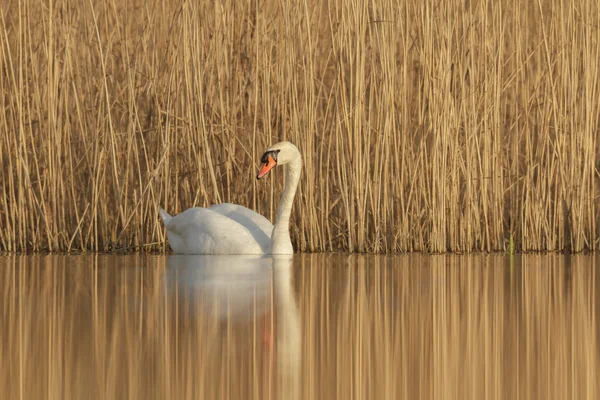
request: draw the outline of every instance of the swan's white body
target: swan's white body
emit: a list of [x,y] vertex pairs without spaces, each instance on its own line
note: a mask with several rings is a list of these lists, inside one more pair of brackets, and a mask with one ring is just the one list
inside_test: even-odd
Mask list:
[[161,208],[160,213],[166,226],[169,243],[175,253],[190,254],[269,254],[273,225],[263,216],[247,208],[237,205],[224,203],[205,208],[191,208],[174,217],[167,215]]
[[274,226],[263,216],[249,209],[242,206],[226,203],[215,205],[208,208],[191,208],[173,217],[159,207],[159,213],[165,225],[170,246],[175,253],[186,254],[219,254],[224,255],[247,254],[294,254],[289,234],[289,222],[293,200],[299,180],[301,169],[301,160],[300,153],[294,145],[288,142],[281,142],[269,148],[265,154],[274,153],[277,160],[265,173],[276,164],[287,164],[286,178],[286,185],[280,203],[276,221]]

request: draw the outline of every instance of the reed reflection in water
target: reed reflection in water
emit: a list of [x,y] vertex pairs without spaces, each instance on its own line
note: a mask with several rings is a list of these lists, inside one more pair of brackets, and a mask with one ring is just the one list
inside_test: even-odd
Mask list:
[[599,398],[600,340],[596,314],[599,308],[597,257],[587,256],[420,256],[297,255],[293,258],[192,256],[94,255],[86,256],[0,256],[0,397],[8,399],[121,399],[144,398],[169,399],[387,399],[410,398],[442,399],[489,398],[590,399]]

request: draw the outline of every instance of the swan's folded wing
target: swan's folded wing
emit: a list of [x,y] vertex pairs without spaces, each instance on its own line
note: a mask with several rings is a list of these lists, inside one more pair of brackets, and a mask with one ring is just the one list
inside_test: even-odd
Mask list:
[[228,203],[221,203],[223,204],[212,205],[209,209],[230,218],[244,226],[251,232],[261,232],[266,236],[266,240],[269,241],[272,233],[273,227],[272,223],[262,215],[254,211],[242,206]]
[[255,231],[255,226],[247,227],[233,219],[211,209],[199,208],[191,208],[172,218],[166,226],[169,242],[175,253],[200,254],[263,254],[265,250],[264,233]]

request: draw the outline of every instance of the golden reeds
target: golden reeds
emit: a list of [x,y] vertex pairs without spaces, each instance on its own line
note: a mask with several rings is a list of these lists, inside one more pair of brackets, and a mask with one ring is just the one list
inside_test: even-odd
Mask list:
[[0,249],[11,251],[52,250],[164,249],[164,233],[155,208],[160,204],[171,213],[224,201],[245,205],[274,219],[283,177],[279,171],[266,183],[253,180],[261,153],[269,144],[286,138],[296,143],[303,154],[305,167],[294,210],[291,230],[297,250],[383,252],[409,251],[456,252],[505,250],[510,242],[519,250],[597,250],[600,240],[598,217],[600,10],[596,0],[483,1],[461,2],[414,1],[244,2],[49,1],[9,0],[0,9]]

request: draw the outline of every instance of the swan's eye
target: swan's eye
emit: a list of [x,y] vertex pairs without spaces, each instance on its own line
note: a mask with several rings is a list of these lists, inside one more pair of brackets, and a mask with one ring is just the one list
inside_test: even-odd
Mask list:
[[266,164],[270,163],[269,162],[269,157],[273,159],[276,163],[277,161],[277,156],[280,151],[281,150],[275,150],[271,151],[265,152],[261,158],[261,163]]

